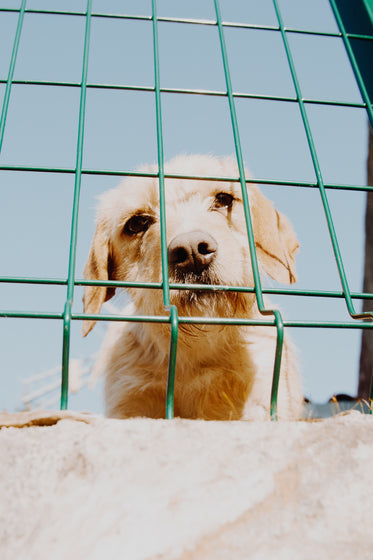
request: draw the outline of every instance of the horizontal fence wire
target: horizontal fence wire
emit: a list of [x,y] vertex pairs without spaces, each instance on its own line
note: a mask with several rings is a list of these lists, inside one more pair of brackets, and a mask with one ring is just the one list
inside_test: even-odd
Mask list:
[[[187,18],[173,17],[157,16],[157,21],[164,22],[213,26],[217,26],[217,19],[211,19]],[[91,11],[91,18],[118,19],[123,19],[145,21],[153,21],[153,15],[141,15],[127,14],[107,13]],[[25,8],[24,13],[60,16],[75,16],[86,17],[86,12],[70,10],[52,10],[29,8]],[[279,31],[280,27],[275,25],[262,25],[239,22],[223,21],[222,25],[229,27],[275,31]],[[343,31],[335,32],[330,32],[302,29],[285,26],[284,29],[290,33],[306,34],[320,36],[337,37],[342,38]],[[364,40],[373,40],[373,36],[353,33],[345,33],[350,38],[356,38]],[[9,7],[0,7],[0,12],[14,13],[18,13],[20,9]]]
[[[85,88],[91,89],[119,90],[130,91],[155,92],[155,88],[151,86],[141,86],[122,84],[87,83]],[[213,97],[227,97],[227,93],[223,91],[215,90],[160,87],[159,89],[160,93],[187,94],[212,96]],[[54,81],[42,80],[24,80],[16,79],[11,82],[16,85],[41,86],[77,88],[81,87],[79,82]],[[286,96],[247,93],[243,92],[232,92],[233,98],[252,99],[298,103],[298,98]],[[367,104],[363,102],[352,102],[321,99],[305,98],[301,97],[304,103],[331,106],[357,108],[367,108]],[[0,83],[7,83],[5,79],[0,79]]]
[[[158,315],[122,315],[102,314],[98,315],[94,314],[72,313],[71,320],[83,321],[82,320],[105,322],[132,322],[147,323],[172,324],[173,318],[171,315],[160,316]],[[228,318],[197,317],[188,316],[178,316],[178,324],[222,325],[238,326],[276,327],[275,321]],[[373,329],[373,324],[368,322],[326,321],[318,321],[284,320],[282,326],[292,328],[345,329],[349,330],[364,329],[370,330]],[[40,319],[59,320],[64,318],[64,313],[42,312],[11,311],[0,314],[0,317],[19,319]]]
[[[47,167],[42,167],[22,165],[0,165],[0,171],[15,171],[29,173],[45,173],[68,174],[75,174],[75,168]],[[113,176],[120,177],[132,177],[155,178],[159,177],[157,173],[152,173],[114,170],[92,169],[83,169],[81,171],[81,175]],[[308,182],[286,180],[262,179],[261,178],[255,179],[246,178],[246,184],[285,186],[292,186],[310,188],[318,188],[317,182]],[[201,176],[181,174],[172,174],[164,173],[164,179],[182,179],[204,181],[235,182],[241,181],[236,177],[208,176]],[[368,192],[373,190],[373,185],[367,185],[329,184],[325,183],[323,188],[332,190],[359,191]]]
[[[257,25],[222,20],[218,0],[214,0],[216,19],[197,19],[157,16],[156,0],[152,0],[152,14],[148,16],[92,12],[92,1],[87,0],[87,11],[47,10],[26,8],[26,0],[22,0],[19,8],[0,8],[0,13],[18,13],[18,20],[7,79],[0,79],[0,84],[6,85],[0,123],[0,151],[3,140],[12,85],[77,88],[81,89],[76,163],[75,168],[48,167],[0,164],[0,171],[75,174],[73,209],[71,227],[68,275],[66,279],[10,277],[0,276],[0,283],[52,285],[67,286],[67,295],[63,312],[41,312],[0,310],[0,318],[58,319],[63,322],[63,341],[61,399],[61,408],[68,408],[68,376],[71,321],[81,320],[170,323],[170,350],[166,410],[166,417],[173,417],[173,399],[178,327],[183,324],[213,324],[269,326],[277,328],[278,344],[274,370],[271,404],[271,415],[274,420],[277,416],[277,391],[281,358],[283,328],[312,328],[373,329],[373,323],[363,319],[372,319],[372,314],[357,314],[352,300],[373,299],[373,294],[351,292],[347,280],[326,192],[328,190],[339,190],[369,192],[373,190],[373,185],[341,185],[324,183],[305,107],[309,105],[319,105],[365,109],[373,124],[373,108],[351,48],[350,39],[373,41],[373,36],[346,32],[335,1],[329,0],[339,28],[338,32],[322,32],[288,27],[284,25],[277,0],[272,0],[279,25]],[[76,249],[81,179],[82,175],[103,175],[123,177],[153,177],[159,181],[160,210],[161,214],[162,283],[96,282],[75,278]],[[168,273],[164,181],[168,179],[180,179],[240,182],[244,199],[248,239],[250,245],[255,281],[254,287],[230,286],[182,285],[169,283]],[[306,290],[262,288],[257,262],[246,188],[247,182],[262,185],[291,186],[317,189],[321,197],[343,291]],[[154,94],[156,102],[158,173],[146,173],[123,170],[85,169],[82,164],[86,94],[88,89],[145,91]],[[179,174],[168,174],[164,172],[161,99],[162,93],[226,97],[229,102],[239,173],[239,177],[203,177]],[[276,180],[266,178],[252,179],[245,178],[237,120],[235,114],[235,100],[240,98],[257,99],[297,104],[300,110],[316,175],[316,182]],[[74,16],[84,18],[86,22],[81,82],[14,79],[14,70],[25,14],[41,14],[53,16]],[[105,18],[129,20],[151,21],[153,26],[154,86],[142,86],[126,84],[89,83],[87,79],[90,27],[93,18]],[[226,91],[161,87],[159,76],[158,22],[214,26],[218,28],[226,82]],[[280,33],[283,41],[296,94],[294,97],[256,94],[233,91],[231,83],[224,36],[224,28],[255,29]],[[288,38],[292,34],[304,34],[322,37],[333,37],[342,39],[351,63],[362,97],[362,102],[344,102],[332,100],[303,98],[294,65]],[[153,289],[162,290],[166,316],[90,315],[72,312],[75,286],[99,285],[124,288]],[[176,308],[170,305],[170,289],[189,289],[246,292],[256,294],[261,314],[274,317],[255,321],[242,319],[224,318],[179,317]],[[268,294],[343,299],[353,321],[285,321],[278,312],[265,309],[262,294]]]
[[[106,280],[107,281],[95,280],[87,280],[78,278],[74,281],[75,286],[99,286],[117,288],[131,288],[162,289],[164,284],[157,282],[137,282]],[[303,296],[333,298],[344,298],[344,292],[325,290],[305,290],[294,288],[268,288],[262,287],[263,294],[267,294],[293,296]],[[188,284],[190,283],[179,284],[169,283],[169,289],[176,290],[221,291],[226,291],[250,293],[255,293],[255,288],[247,286],[240,286],[216,284]],[[67,285],[68,281],[65,279],[52,278],[0,277],[0,283],[30,284],[51,285]],[[373,293],[355,292],[351,292],[352,299],[373,299]]]

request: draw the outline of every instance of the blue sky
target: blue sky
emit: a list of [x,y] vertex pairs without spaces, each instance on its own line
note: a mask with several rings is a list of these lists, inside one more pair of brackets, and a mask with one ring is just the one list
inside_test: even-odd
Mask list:
[[[0,171],[2,198],[0,210],[2,276],[66,278],[68,267],[70,225],[74,183],[73,174]],[[74,168],[75,164],[80,90],[76,87],[21,85],[13,84],[0,164]],[[82,168],[130,171],[142,164],[157,161],[154,92],[88,88]],[[298,106],[291,102],[236,98],[236,108],[244,159],[254,178],[270,180],[315,181],[315,175]],[[13,79],[80,82],[85,22],[83,17],[26,13]],[[121,84],[149,87],[154,86],[151,21],[92,17],[88,83]],[[227,97],[162,93],[162,109],[165,159],[182,152],[223,155],[235,153]],[[226,91],[216,26],[159,21],[160,87]],[[368,127],[364,109],[307,104],[307,111],[325,184],[365,185]],[[261,189],[292,222],[302,246],[297,262],[300,289],[341,290],[318,190],[314,189],[273,185]],[[298,346],[305,394],[319,403],[338,392],[356,393],[361,334],[358,330],[292,329],[291,334]],[[14,410],[21,407],[22,379],[60,366],[62,324],[58,321],[0,319],[0,335],[2,360],[0,409]],[[294,90],[280,34],[276,31],[225,27],[225,36],[234,92],[294,97]],[[362,103],[341,39],[289,33],[289,40],[303,98]],[[365,194],[360,192],[328,190],[328,196],[351,291],[362,291]],[[65,287],[0,284],[1,309],[62,311],[66,292]],[[80,279],[94,229],[94,208],[97,195],[120,182],[118,177],[82,175],[76,274]],[[335,33],[336,25],[327,0],[280,0],[279,4],[286,27]],[[343,301],[281,296],[271,299],[280,305],[285,319],[348,320]],[[222,21],[277,25],[272,1],[221,0]],[[158,0],[158,16],[214,20],[213,1]],[[6,79],[17,20],[17,13],[0,12],[0,79]],[[103,323],[83,341],[78,321],[72,324],[71,358],[87,362],[96,351],[104,333]],[[93,1],[93,11],[139,15],[151,15],[151,1]],[[70,400],[71,407],[102,411],[100,388],[84,390]],[[85,1],[28,0],[27,8],[85,11]],[[80,311],[82,291],[76,288],[73,311]],[[19,1],[0,0],[0,7],[19,7]],[[6,87],[0,83],[0,103]]]

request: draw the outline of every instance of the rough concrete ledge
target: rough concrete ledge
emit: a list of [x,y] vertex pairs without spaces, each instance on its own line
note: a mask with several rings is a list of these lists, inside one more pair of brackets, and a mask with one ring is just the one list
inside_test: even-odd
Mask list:
[[3,427],[0,432],[0,557],[4,560],[116,559],[137,560],[252,560],[290,560],[371,559],[373,546],[373,488],[371,475],[373,462],[373,417],[353,412],[323,421],[263,423],[189,421],[177,419],[170,421],[139,419],[121,421],[93,418],[88,422],[65,418],[49,426]]

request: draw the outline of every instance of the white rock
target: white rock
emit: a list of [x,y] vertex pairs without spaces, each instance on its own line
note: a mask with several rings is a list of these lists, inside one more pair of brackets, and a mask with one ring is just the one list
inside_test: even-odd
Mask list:
[[290,560],[371,559],[373,547],[373,492],[371,478],[373,459],[373,417],[356,413],[318,422],[285,422],[273,423],[213,422],[178,420],[166,421],[142,419],[120,420],[95,419],[91,424],[65,419],[49,427],[2,428],[0,432],[0,559],[5,560],[115,559],[136,560],[252,560]]

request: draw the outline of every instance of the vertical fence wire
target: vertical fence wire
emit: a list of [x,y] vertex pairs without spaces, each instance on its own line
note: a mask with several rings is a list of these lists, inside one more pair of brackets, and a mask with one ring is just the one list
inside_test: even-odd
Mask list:
[[10,63],[6,85],[1,116],[0,119],[0,153],[2,146],[3,140],[6,120],[9,103],[11,88],[13,79],[14,71],[18,50],[22,27],[24,18],[24,14],[26,5],[26,0],[22,0],[19,12],[18,21],[12,51]]
[[[354,54],[349,37],[348,36],[341,16],[335,0],[329,0],[338,26],[342,35],[343,40],[346,51],[362,97],[365,104],[369,122],[373,131],[373,112],[372,101],[369,96],[368,91],[365,85]],[[373,401],[373,372],[372,372],[369,395],[371,405],[370,408],[370,414],[373,414],[373,409],[372,405]],[[368,319],[373,320],[373,312],[365,312],[362,316],[363,319]],[[367,15],[371,16],[369,9],[368,5],[365,1],[365,6],[367,10]]]
[[354,307],[347,279],[341,254],[329,204],[319,162],[302,94],[290,48],[277,0],[273,0],[275,10],[292,78],[304,127],[316,177],[325,215],[336,262],[345,300],[349,314],[354,319],[364,319],[373,320],[373,314],[369,312],[363,313],[357,313]]
[[363,0],[365,7],[373,25],[373,1],[371,0]]
[[170,304],[170,293],[168,264],[167,243],[165,193],[164,160],[162,124],[160,81],[159,63],[158,32],[157,9],[156,0],[152,0],[153,43],[155,91],[157,138],[158,170],[160,211],[162,276],[163,297],[164,305],[170,313],[171,332],[166,395],[166,418],[173,418],[174,412],[174,387],[178,333],[178,312],[175,306]]
[[216,16],[220,42],[230,113],[234,139],[236,156],[238,165],[245,217],[254,281],[255,292],[259,311],[263,315],[274,315],[277,334],[276,347],[271,394],[271,416],[272,420],[277,420],[277,404],[278,390],[284,335],[284,326],[281,314],[278,310],[273,310],[267,309],[264,303],[263,294],[256,251],[250,207],[247,191],[246,181],[240,137],[231,81],[230,72],[219,3],[219,0],[214,0]]
[[72,310],[74,291],[77,237],[81,181],[83,151],[84,129],[86,101],[86,90],[90,35],[90,31],[92,4],[92,0],[87,0],[86,20],[84,46],[80,99],[78,133],[74,193],[71,227],[68,276],[67,283],[67,293],[63,316],[63,337],[62,360],[61,404],[60,405],[61,409],[66,409],[68,405],[69,364]]
[[346,32],[346,30],[335,0],[329,0],[338,26],[342,35],[343,42],[353,70],[360,92],[365,104],[370,124],[373,130],[373,114],[372,101],[371,101],[366,87],[357,63],[351,44],[350,40]]

